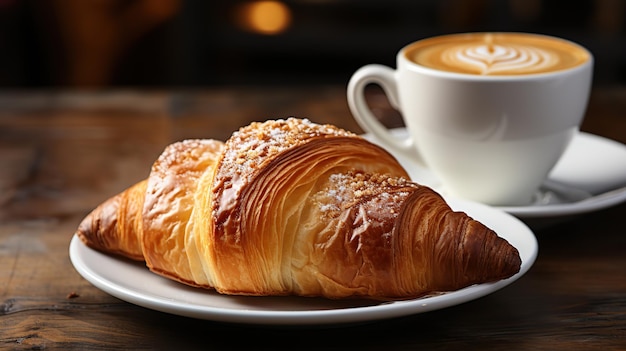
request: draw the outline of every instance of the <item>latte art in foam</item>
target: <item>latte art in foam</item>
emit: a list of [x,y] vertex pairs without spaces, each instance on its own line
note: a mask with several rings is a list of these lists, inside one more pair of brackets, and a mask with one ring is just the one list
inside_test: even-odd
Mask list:
[[483,75],[519,75],[551,72],[571,68],[581,64],[589,59],[587,51],[577,45],[564,40],[537,35],[521,33],[474,33],[451,35],[431,38],[414,43],[406,49],[406,57],[410,60],[421,65],[439,70],[461,73]]
[[559,57],[551,52],[536,48],[512,45],[507,46],[499,45],[485,45],[473,45],[465,47],[457,47],[448,49],[442,53],[442,60],[451,66],[469,66],[468,69],[475,67],[476,71],[483,75],[498,74],[517,74],[528,72],[548,70],[551,66],[555,66],[559,61]]

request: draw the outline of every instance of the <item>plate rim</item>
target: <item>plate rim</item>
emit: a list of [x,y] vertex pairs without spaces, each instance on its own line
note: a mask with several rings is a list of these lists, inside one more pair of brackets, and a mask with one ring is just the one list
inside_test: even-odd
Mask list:
[[[519,272],[510,278],[491,283],[475,285],[441,295],[401,301],[384,302],[370,306],[306,310],[264,310],[221,308],[182,302],[170,297],[169,298],[135,290],[131,287],[122,285],[107,279],[86,262],[84,255],[101,255],[113,260],[126,260],[129,265],[135,262],[106,254],[87,247],[75,233],[72,238],[69,247],[70,260],[77,272],[94,286],[110,295],[130,303],[149,309],[171,314],[198,319],[241,324],[264,325],[288,325],[293,326],[330,325],[369,322],[418,314],[450,307],[477,299],[497,291],[513,283],[523,276],[534,265],[538,252],[538,242],[532,230],[520,220],[509,214],[482,204],[464,201],[452,200],[454,209],[465,211],[469,205],[483,217],[486,210],[488,215],[497,214],[492,221],[506,219],[508,226],[516,227],[517,240],[527,245]],[[229,299],[233,297],[210,291],[197,290],[201,293],[210,293],[213,297]],[[179,284],[159,276],[145,268],[145,273],[165,282]],[[186,289],[190,288],[181,284],[181,288]],[[466,211],[471,217],[472,211]],[[264,297],[250,297],[257,299]]]

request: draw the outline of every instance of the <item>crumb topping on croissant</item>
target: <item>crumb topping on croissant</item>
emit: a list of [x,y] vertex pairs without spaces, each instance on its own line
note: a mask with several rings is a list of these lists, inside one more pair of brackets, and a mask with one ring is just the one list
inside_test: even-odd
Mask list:
[[[263,166],[265,162],[269,162],[277,155],[289,149],[294,148],[307,142],[314,138],[319,138],[335,136],[354,136],[354,134],[330,125],[321,125],[313,123],[306,119],[291,118],[284,120],[271,120],[263,123],[255,122],[242,128],[233,134],[226,143],[226,149],[218,167],[223,171],[217,173],[214,191],[219,195],[214,198],[223,202],[216,209],[220,208],[225,209],[232,205],[232,200],[237,197],[243,185],[255,176]],[[216,211],[215,216],[220,216]]]
[[336,173],[329,176],[327,185],[321,190],[313,195],[313,200],[317,203],[320,208],[321,213],[325,216],[332,216],[341,211],[351,207],[359,202],[375,196],[381,197],[380,207],[379,210],[394,213],[409,193],[409,191],[401,189],[404,187],[411,188],[417,188],[418,185],[409,181],[405,178],[395,178],[385,174],[368,174],[353,170],[343,173]]
[[383,149],[354,134],[329,125],[319,125],[303,119],[290,118],[253,124],[242,128],[224,143],[213,140],[190,140],[169,145],[155,163],[148,179],[100,205],[80,224],[77,234],[86,244],[96,249],[146,261],[146,265],[154,272],[189,285],[212,289],[224,294],[324,296],[330,298],[363,297],[374,299],[404,299],[507,278],[518,272],[521,262],[516,249],[490,229],[464,213],[452,211],[441,196],[429,188],[410,181],[407,173],[392,155]]

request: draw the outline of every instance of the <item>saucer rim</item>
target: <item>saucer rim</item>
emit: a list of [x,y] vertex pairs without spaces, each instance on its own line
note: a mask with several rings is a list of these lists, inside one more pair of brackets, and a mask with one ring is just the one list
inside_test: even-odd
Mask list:
[[[599,194],[592,194],[592,196],[583,200],[567,203],[559,203],[543,205],[513,206],[491,206],[506,212],[523,219],[556,217],[576,215],[600,210],[614,206],[626,201],[626,178],[625,185],[616,187]],[[581,139],[593,139],[608,148],[613,147],[623,147],[626,151],[626,145],[612,139],[586,132],[580,131],[574,136],[573,143]],[[391,128],[390,132],[399,136],[408,132],[405,127]],[[401,157],[398,152],[388,149],[389,152],[401,161],[412,162],[405,157]],[[370,133],[364,133],[360,135],[373,143],[377,140],[375,136]],[[431,172],[427,174],[433,176]]]

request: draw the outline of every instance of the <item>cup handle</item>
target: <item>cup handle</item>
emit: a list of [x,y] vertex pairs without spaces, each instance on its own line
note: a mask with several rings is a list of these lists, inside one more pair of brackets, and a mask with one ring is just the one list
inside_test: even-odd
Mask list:
[[383,141],[384,145],[406,156],[423,164],[414,146],[414,142],[411,137],[401,138],[392,134],[378,119],[371,111],[367,104],[364,93],[365,87],[369,84],[377,84],[382,88],[390,102],[391,106],[399,110],[398,95],[397,86],[395,76],[396,71],[386,66],[377,64],[370,64],[360,68],[352,75],[347,88],[347,99],[350,110],[358,124],[367,132],[372,134]]

